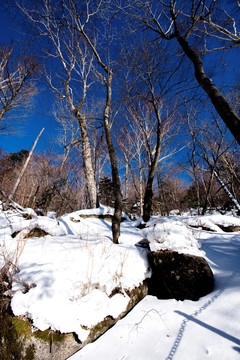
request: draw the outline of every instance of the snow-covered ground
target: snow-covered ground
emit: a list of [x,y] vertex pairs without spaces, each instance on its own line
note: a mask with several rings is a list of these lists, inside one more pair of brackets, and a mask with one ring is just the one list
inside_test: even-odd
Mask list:
[[[132,222],[127,220],[121,224],[120,245],[114,245],[111,240],[111,224],[103,219],[79,217],[87,211],[80,211],[65,215],[56,220],[52,214],[46,217],[39,217],[30,209],[23,209],[19,211],[0,212],[0,266],[7,262],[14,264],[10,271],[15,272],[11,293],[13,297],[11,303],[14,315],[25,315],[32,319],[33,327],[44,330],[49,328],[63,332],[75,332],[82,341],[88,337],[89,329],[108,315],[116,317],[124,310],[129,299],[124,290],[136,287],[150,274],[146,257],[146,250],[134,245],[144,239],[148,239],[152,250],[169,248],[181,252],[194,254],[206,257],[215,275],[215,287],[213,292],[195,302],[190,301],[160,300],[152,296],[147,296],[125,317],[95,342],[86,346],[70,358],[71,360],[84,359],[109,359],[114,360],[129,359],[222,359],[240,359],[240,277],[240,232],[224,233],[217,225],[231,225],[240,226],[240,218],[218,215],[195,218],[173,216],[166,218],[153,217],[147,229],[140,230],[135,227],[139,221]],[[24,236],[36,226],[49,234],[41,238]],[[185,225],[202,226],[207,222],[209,228],[217,232],[205,231],[189,227]],[[104,207],[97,210],[98,214],[111,214],[111,209]],[[120,287],[122,292],[109,297],[115,287]],[[31,213],[31,219],[24,219],[22,213]],[[10,236],[15,232],[15,237]]]

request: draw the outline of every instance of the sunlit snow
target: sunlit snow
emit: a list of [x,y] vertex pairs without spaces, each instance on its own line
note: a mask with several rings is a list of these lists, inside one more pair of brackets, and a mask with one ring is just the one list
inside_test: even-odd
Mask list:
[[[240,219],[232,216],[215,215],[202,217],[174,216],[167,218],[153,217],[145,229],[139,230],[136,226],[138,222],[132,222],[127,218],[121,225],[120,245],[113,244],[111,238],[111,223],[103,219],[95,218],[81,218],[81,214],[110,214],[112,210],[102,206],[96,210],[80,211],[65,215],[58,219],[52,214],[42,217],[29,208],[17,211],[0,212],[0,265],[12,264],[13,281],[11,306],[15,315],[24,315],[31,319],[34,327],[41,330],[50,329],[66,332],[75,332],[81,341],[86,339],[92,327],[107,316],[117,317],[126,307],[129,300],[125,290],[134,288],[150,275],[147,259],[147,250],[135,245],[142,240],[148,240],[151,250],[168,249],[206,257],[215,275],[215,287],[213,292],[196,302],[188,301],[160,300],[152,296],[147,296],[124,318],[94,343],[88,345],[71,357],[72,360],[83,359],[98,359],[205,359],[240,359],[240,313],[239,302],[240,280],[240,232],[224,233],[217,225],[231,225],[240,226]],[[41,238],[33,237],[25,238],[29,231],[37,227],[49,234]],[[31,213],[31,219],[25,219],[22,213]],[[122,292],[110,295],[115,288],[120,288]],[[206,227],[213,231],[204,231],[195,226]]]

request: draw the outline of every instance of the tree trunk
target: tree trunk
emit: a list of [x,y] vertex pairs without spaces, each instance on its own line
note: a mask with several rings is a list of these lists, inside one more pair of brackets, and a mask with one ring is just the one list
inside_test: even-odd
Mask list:
[[152,160],[151,166],[149,172],[144,198],[143,215],[143,220],[146,224],[150,219],[152,209],[153,189],[153,185],[154,177],[157,167],[159,157],[160,153],[160,131],[159,129],[157,145],[156,146],[156,150],[154,158],[154,160]]
[[143,172],[141,160],[141,156],[139,153],[139,193],[140,209],[140,216],[143,216],[143,202],[144,204],[143,197]]
[[152,204],[153,192],[152,187],[153,189],[153,176],[149,176],[148,179],[146,188],[144,198],[143,215],[143,220],[145,223],[149,221],[150,219],[152,208]]
[[120,235],[120,227],[122,212],[122,201],[121,184],[119,175],[116,155],[112,140],[111,127],[109,121],[110,111],[111,107],[112,91],[111,87],[112,85],[112,75],[110,71],[108,75],[108,79],[106,82],[107,92],[107,96],[106,103],[104,111],[104,123],[107,145],[110,159],[112,174],[112,181],[114,190],[115,198],[115,209],[113,218],[112,223],[112,229],[113,243],[118,244],[118,239]]
[[203,64],[200,57],[198,55],[191,47],[187,41],[176,30],[176,36],[177,40],[184,52],[194,65],[195,73],[195,77],[199,84],[207,94],[216,110],[240,146],[240,119],[237,115],[232,109],[221,93],[209,77],[205,75]]
[[[162,202],[164,207],[164,211],[167,215],[168,217],[169,215],[169,211],[167,203],[166,198],[164,191],[163,183],[160,175],[160,171],[157,171],[157,178],[158,184],[159,196]],[[160,215],[162,215],[162,210],[160,207]]]
[[128,162],[126,162],[125,173],[125,198],[127,202],[128,200],[128,190],[129,174],[129,166]]
[[226,185],[224,183],[219,176],[215,170],[214,173],[214,174],[216,178],[220,184],[223,188],[226,193],[230,199],[236,207],[239,213],[240,213],[240,205],[237,200],[231,193],[228,189]]
[[153,158],[151,152],[149,155],[151,162],[145,193],[144,198],[143,216],[143,220],[146,224],[150,219],[152,207],[153,191],[153,183],[154,177],[157,167],[160,154],[161,150],[161,118],[158,109],[158,105],[155,96],[156,95],[152,92],[153,105],[157,120],[157,140],[154,158]]
[[86,180],[86,184],[89,204],[89,208],[96,208],[97,204],[97,189],[96,184],[93,167],[92,160],[92,156],[89,138],[86,122],[85,116],[78,114],[77,115],[78,121],[81,131],[82,151],[84,170]]
[[207,207],[210,203],[210,195],[212,187],[213,180],[214,176],[214,169],[212,169],[211,174],[209,181],[208,186],[206,193],[205,199],[202,210],[201,215],[204,215],[207,209]]
[[10,195],[9,194],[9,199],[12,200],[16,192],[24,174],[31,158],[34,150],[41,135],[44,130],[44,128],[43,127],[36,139],[26,160],[18,178],[16,182]]

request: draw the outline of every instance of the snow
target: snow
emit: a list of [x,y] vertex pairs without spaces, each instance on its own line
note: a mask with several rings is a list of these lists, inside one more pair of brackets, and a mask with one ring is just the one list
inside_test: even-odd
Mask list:
[[[0,268],[8,261],[12,265],[13,279],[11,307],[15,315],[23,315],[32,319],[33,327],[41,330],[50,329],[66,332],[75,332],[82,342],[86,339],[92,327],[107,316],[117,317],[127,306],[129,298],[125,291],[138,286],[150,273],[147,260],[147,250],[135,245],[142,240],[148,240],[151,250],[170,249],[183,253],[189,253],[205,257],[212,268],[215,278],[215,287],[213,292],[195,302],[191,301],[160,300],[152,296],[147,296],[134,307],[128,314],[96,341],[86,346],[69,358],[73,360],[84,359],[89,360],[97,358],[114,360],[127,359],[222,359],[240,359],[240,309],[239,305],[240,277],[240,232],[224,233],[218,226],[240,225],[240,219],[232,216],[210,215],[202,217],[174,216],[163,218],[153,217],[146,228],[140,231],[136,226],[141,220],[132,222],[128,219],[121,224],[120,245],[113,244],[111,238],[111,224],[103,219],[95,218],[81,218],[80,214],[111,214],[111,209],[102,206],[96,210],[83,210],[65,215],[58,219],[52,213],[45,217],[39,216],[31,209],[19,209],[0,213]],[[49,234],[40,238],[33,237],[25,238],[26,233],[36,227],[44,230]],[[205,226],[213,231],[205,231],[200,228],[192,228],[188,226]],[[31,214],[32,219],[24,219],[23,213]],[[111,294],[116,287],[121,289],[120,293]],[[18,232],[15,237],[10,236],[13,232]]]
[[220,232],[222,231],[218,225],[220,225],[224,227],[231,226],[240,226],[240,218],[235,217],[231,216],[222,215],[216,214],[212,214],[214,215],[198,216],[193,217],[186,219],[186,223],[191,226],[203,227],[211,229],[213,231]]
[[162,218],[160,222],[156,223],[154,226],[149,229],[145,230],[147,239],[150,243],[150,251],[167,250],[173,250],[182,253],[194,255],[203,257],[206,254],[200,250],[200,243],[194,238],[191,230],[189,230],[183,222],[179,220]]

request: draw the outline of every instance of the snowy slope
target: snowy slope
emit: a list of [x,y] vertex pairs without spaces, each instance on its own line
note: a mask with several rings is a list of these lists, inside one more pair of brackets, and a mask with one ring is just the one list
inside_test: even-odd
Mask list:
[[[171,249],[181,252],[205,256],[213,270],[216,281],[214,292],[196,302],[187,301],[161,300],[148,295],[123,319],[99,339],[74,355],[70,359],[94,359],[97,353],[99,359],[182,359],[236,359],[240,357],[239,325],[240,315],[239,305],[240,274],[240,233],[225,233],[220,230],[215,233],[188,228],[185,224],[200,220],[187,217],[152,218],[145,230],[136,229],[137,222],[125,221],[121,224],[120,245],[114,245],[111,240],[111,224],[103,219],[93,218],[81,218],[81,214],[86,215],[86,211],[80,211],[65,215],[58,219],[53,216],[39,217],[30,208],[19,211],[0,212],[0,266],[7,261],[15,265],[12,269],[14,273],[11,304],[14,314],[28,316],[32,321],[34,327],[43,330],[50,328],[64,332],[75,332],[81,341],[86,339],[91,327],[108,315],[116,317],[124,310],[129,299],[124,290],[136,287],[150,274],[146,257],[146,250],[134,245],[145,238],[150,242],[151,249]],[[206,219],[212,227],[220,223],[240,225],[240,218],[218,216]],[[29,231],[37,227],[49,234],[40,238],[33,237],[25,238]],[[88,215],[95,214],[109,214],[111,209],[104,207],[96,210],[87,210]],[[123,291],[109,298],[115,287],[120,287]],[[31,219],[26,219],[22,213],[31,215]]]
[[143,360],[147,359],[154,360],[164,359],[169,360],[180,360],[184,359],[199,360],[205,359],[220,360],[240,360],[240,276],[240,233],[228,234],[216,234],[209,232],[197,232],[196,236],[202,242],[204,250],[215,275],[215,288],[213,292],[195,302],[187,300],[183,301],[169,300],[160,300],[152,296],[147,296],[124,318],[94,343],[88,345],[70,358],[72,360],[96,360],[96,353],[99,359],[111,359],[115,360],[126,359]]

